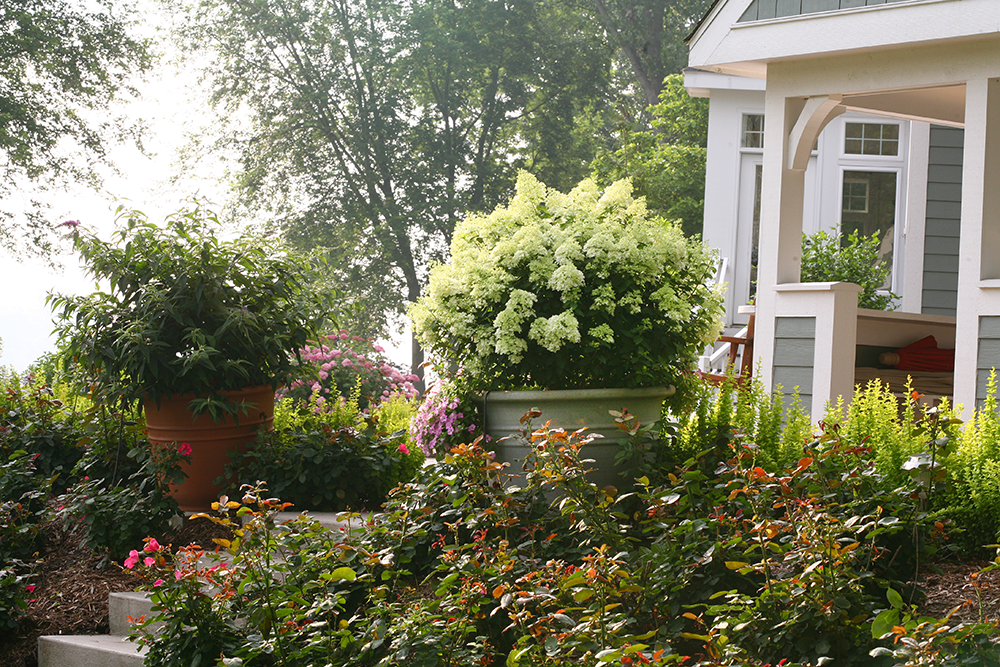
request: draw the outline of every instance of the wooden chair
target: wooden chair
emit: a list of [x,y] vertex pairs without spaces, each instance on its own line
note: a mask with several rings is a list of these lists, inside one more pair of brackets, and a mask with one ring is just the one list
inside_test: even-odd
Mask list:
[[[752,377],[754,340],[755,315],[753,306],[740,308],[747,308],[750,314],[744,335],[740,336],[720,336],[717,340],[721,343],[728,343],[729,347],[727,369],[736,370],[736,360],[740,353],[740,347],[742,346],[739,369],[735,376],[736,381],[741,384]],[[722,384],[730,377],[725,374],[708,372],[701,374],[707,379],[716,384]]]

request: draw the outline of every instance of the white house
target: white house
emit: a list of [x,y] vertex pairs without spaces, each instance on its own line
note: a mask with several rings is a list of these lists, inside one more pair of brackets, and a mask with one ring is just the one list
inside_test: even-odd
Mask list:
[[[705,236],[729,258],[733,291],[726,306],[737,324],[736,306],[749,298],[750,272],[756,270],[756,353],[766,385],[798,386],[817,416],[827,401],[852,394],[859,349],[900,347],[932,333],[942,347],[955,347],[954,399],[968,407],[983,398],[989,369],[1000,364],[1000,79],[1000,3],[995,0],[718,0],[691,36],[687,86],[691,92],[711,96]],[[856,309],[857,287],[846,283],[803,284],[799,274],[802,232],[838,226],[878,230],[893,263],[893,290],[902,295],[901,312],[884,314]],[[752,267],[755,210],[759,210],[756,267]]]

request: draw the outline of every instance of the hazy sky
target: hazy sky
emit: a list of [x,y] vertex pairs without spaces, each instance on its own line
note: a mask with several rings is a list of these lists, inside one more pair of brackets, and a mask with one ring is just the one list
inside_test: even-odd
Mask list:
[[[184,201],[196,194],[213,202],[222,202],[225,190],[221,182],[224,172],[222,160],[206,159],[183,170],[183,178],[175,183],[172,178],[181,170],[176,164],[176,152],[185,142],[186,133],[198,131],[200,123],[212,122],[196,90],[197,73],[177,69],[165,62],[143,87],[143,100],[127,106],[130,116],[144,119],[150,129],[144,140],[147,155],[142,154],[132,146],[118,146],[109,151],[121,174],[106,175],[103,194],[81,187],[51,197],[55,221],[78,220],[81,224],[105,234],[113,228],[114,212],[120,202],[143,211],[153,222],[180,208]],[[0,282],[4,287],[0,301],[0,365],[21,372],[42,354],[55,348],[51,310],[44,303],[49,291],[68,293],[88,293],[94,291],[93,281],[86,279],[65,242],[66,253],[58,257],[65,268],[61,271],[51,270],[43,260],[29,259],[19,262],[10,257],[0,255]],[[383,341],[390,359],[399,364],[409,365],[409,342]]]

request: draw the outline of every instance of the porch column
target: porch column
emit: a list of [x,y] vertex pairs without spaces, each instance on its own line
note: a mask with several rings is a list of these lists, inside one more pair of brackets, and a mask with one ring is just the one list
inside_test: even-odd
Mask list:
[[963,406],[966,418],[978,400],[985,396],[986,379],[992,366],[1000,369],[1000,342],[997,329],[1000,317],[1000,78],[968,80],[966,84],[965,138],[962,193],[960,255],[956,325],[955,402]]
[[848,282],[823,282],[819,283],[789,283],[776,286],[776,328],[773,350],[774,383],[781,386],[786,399],[797,388],[805,408],[809,410],[813,423],[823,418],[826,405],[843,396],[846,405],[852,400],[855,376],[854,362],[857,337],[857,299],[862,287]]
[[775,286],[785,283],[798,283],[800,278],[802,222],[804,193],[804,172],[791,169],[789,138],[796,122],[805,106],[806,98],[785,96],[768,86],[765,100],[765,123],[759,242],[757,303],[755,325],[755,338],[766,343],[755,347],[755,355],[759,359],[760,379],[768,390],[774,389],[774,345],[776,306]]

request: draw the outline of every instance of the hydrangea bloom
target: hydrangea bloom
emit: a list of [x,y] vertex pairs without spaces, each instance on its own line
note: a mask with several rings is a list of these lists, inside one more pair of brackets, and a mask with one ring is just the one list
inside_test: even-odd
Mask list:
[[405,374],[391,365],[384,356],[384,350],[369,339],[350,335],[344,330],[327,336],[317,343],[300,350],[303,365],[312,371],[315,379],[297,379],[288,388],[278,391],[278,398],[288,397],[303,403],[311,403],[315,411],[320,411],[324,403],[331,397],[348,397],[360,388],[359,407],[364,411],[377,406],[395,394],[401,394],[407,398],[415,398],[418,393],[412,384],[418,379],[415,375]]

